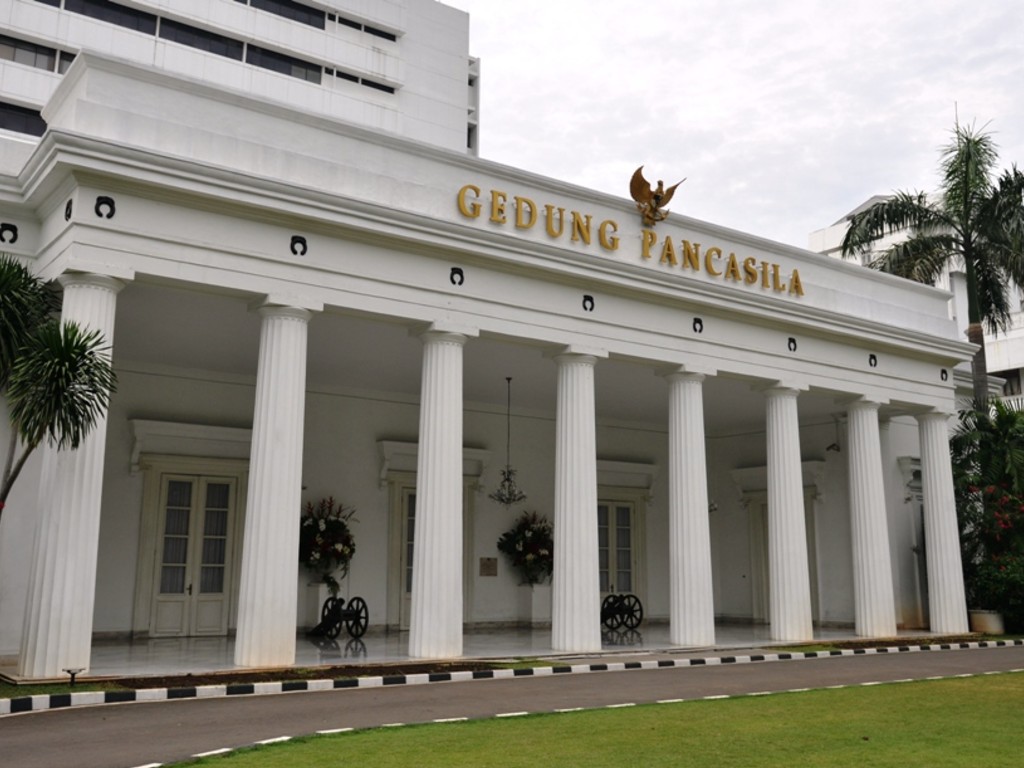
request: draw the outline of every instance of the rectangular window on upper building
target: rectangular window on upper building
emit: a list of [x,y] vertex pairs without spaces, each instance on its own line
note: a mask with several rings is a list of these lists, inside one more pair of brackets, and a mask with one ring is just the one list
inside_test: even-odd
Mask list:
[[35,0],[45,5],[59,8],[61,0]]
[[38,136],[42,136],[46,130],[46,124],[38,111],[6,103],[0,101],[0,128],[16,132]]
[[57,59],[57,50],[2,35],[0,35],[0,59],[7,60],[48,71],[54,71]]
[[157,26],[157,16],[106,0],[64,0],[64,10],[77,13],[148,34],[155,34]]
[[282,17],[321,29],[325,29],[326,12],[291,0],[248,0],[252,7],[278,15]]
[[322,67],[290,56],[258,47],[250,44],[246,51],[246,62],[253,65],[319,84],[322,78]]
[[241,61],[243,57],[243,43],[221,35],[164,18],[160,22],[159,38]]

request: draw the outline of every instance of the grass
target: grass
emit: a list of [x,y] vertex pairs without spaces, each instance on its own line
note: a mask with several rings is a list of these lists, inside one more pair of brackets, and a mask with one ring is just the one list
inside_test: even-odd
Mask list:
[[880,766],[1020,766],[1020,734],[1024,726],[1024,672],[988,676],[669,704],[445,724],[376,729],[294,740],[180,764],[226,768],[324,768],[342,765],[405,766],[459,768],[525,768],[539,765],[584,766],[588,768],[684,766],[692,768],[791,766],[874,768]]

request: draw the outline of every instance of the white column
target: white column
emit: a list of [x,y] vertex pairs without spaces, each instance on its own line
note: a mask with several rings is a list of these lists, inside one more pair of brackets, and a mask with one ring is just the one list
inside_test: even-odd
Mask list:
[[848,451],[850,486],[850,508],[853,563],[856,634],[866,637],[890,637],[897,634],[891,559],[886,511],[878,414],[879,403],[858,400],[848,407]]
[[[76,450],[59,451],[43,442],[39,509],[28,590],[19,673],[28,677],[64,677],[64,669],[89,669],[90,661],[107,421],[105,413]],[[87,329],[100,331],[109,346],[113,343],[116,295],[124,286],[122,282],[106,276],[91,274],[68,274],[59,278],[64,288],[62,322],[72,321]]]
[[558,367],[557,392],[554,525],[554,566],[552,584],[552,648],[559,651],[582,652],[601,650],[597,506],[596,440],[594,386],[595,356],[567,352],[555,358]]
[[714,645],[715,637],[705,442],[702,388],[704,375],[680,372],[667,376],[670,386],[669,415],[669,498],[670,572],[670,641],[677,645]]
[[234,664],[251,667],[290,665],[295,661],[297,614],[298,545],[301,510],[302,465],[309,310],[293,307],[265,306],[259,309],[262,320],[243,548]]
[[968,626],[952,475],[947,414],[928,413],[918,416],[921,459],[924,523],[931,631],[944,634],[955,634],[967,632]]
[[448,658],[463,655],[463,503],[462,460],[463,406],[463,348],[467,338],[462,334],[432,330],[423,335],[424,353],[423,357],[417,470],[416,527],[414,542],[409,653],[412,658]]
[[813,639],[813,634],[799,433],[797,401],[798,390],[780,387],[766,390],[767,410],[767,468],[770,637],[774,640],[800,641]]

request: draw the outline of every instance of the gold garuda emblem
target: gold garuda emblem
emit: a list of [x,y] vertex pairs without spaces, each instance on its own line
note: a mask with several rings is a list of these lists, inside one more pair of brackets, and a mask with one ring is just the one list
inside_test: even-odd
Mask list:
[[673,197],[676,189],[686,178],[666,189],[662,180],[658,180],[657,185],[654,189],[643,176],[643,165],[634,172],[630,182],[630,192],[646,225],[653,226],[667,217],[669,211],[664,209]]

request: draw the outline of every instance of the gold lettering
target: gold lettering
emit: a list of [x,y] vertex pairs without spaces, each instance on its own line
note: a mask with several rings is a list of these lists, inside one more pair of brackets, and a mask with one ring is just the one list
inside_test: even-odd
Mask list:
[[553,215],[556,208],[548,203],[545,207],[546,227],[547,234],[552,237],[556,238],[561,236],[564,230],[564,208],[557,208],[558,214],[558,227],[557,232],[554,228],[554,220]]
[[591,242],[591,215],[583,215],[576,211],[571,211],[572,221],[572,233],[571,240],[575,242],[582,240],[588,246]]
[[762,275],[762,280],[761,287],[765,289],[770,288],[770,263],[766,261],[761,261]]
[[725,277],[739,283],[742,279],[740,268],[735,253],[730,253],[729,256]]
[[460,189],[457,196],[458,208],[462,215],[469,218],[476,218],[480,215],[481,207],[478,202],[467,202],[467,196],[469,192],[473,193],[474,198],[479,198],[481,191],[479,187],[471,184],[467,184]]
[[744,284],[751,285],[757,282],[758,277],[756,265],[756,259],[753,257],[748,257],[743,260]]
[[[537,217],[537,207],[534,201],[526,197],[514,196],[514,201],[516,214],[515,227],[522,229],[529,229],[535,224]],[[528,218],[525,216],[528,212]]]
[[[601,246],[607,250],[614,251],[618,249],[619,245],[619,239],[615,234],[619,230],[616,222],[612,220],[603,220],[599,226],[599,241]],[[613,233],[610,237],[608,234],[608,229]]]
[[646,229],[642,231],[642,258],[646,259],[650,259],[651,253],[650,254],[651,247],[657,242],[657,234],[652,230]]
[[496,223],[502,224],[506,223],[505,205],[507,200],[507,193],[497,190],[491,190],[491,208],[490,221]]
[[772,284],[773,290],[778,292],[785,291],[787,286],[785,282],[781,280],[780,269],[780,265],[776,263],[772,263]]
[[712,276],[721,276],[722,272],[715,269],[713,265],[713,259],[720,259],[722,253],[720,248],[716,247],[711,247],[705,253],[705,271]]
[[691,244],[688,240],[683,240],[682,245],[683,267],[691,269],[695,271],[700,271],[700,243]]
[[791,282],[789,292],[791,294],[795,294],[802,297],[804,292],[798,270],[794,269],[791,275]]
[[675,252],[674,244],[671,236],[667,236],[665,239],[661,254],[660,263],[663,264],[667,264],[674,267],[678,264]]

